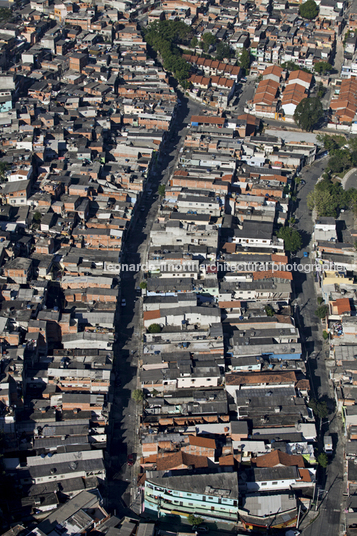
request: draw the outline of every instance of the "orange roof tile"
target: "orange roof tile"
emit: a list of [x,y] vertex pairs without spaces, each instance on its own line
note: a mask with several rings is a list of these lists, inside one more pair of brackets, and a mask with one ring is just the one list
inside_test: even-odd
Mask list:
[[216,443],[214,439],[207,438],[198,436],[194,436],[190,435],[189,437],[189,441],[190,445],[191,445],[203,448],[215,449],[216,447]]
[[253,272],[253,280],[257,280],[274,278],[288,280],[292,281],[293,277],[291,272],[279,271],[273,271],[270,270],[266,271],[261,271]]
[[264,383],[268,385],[271,384],[280,384],[288,382],[296,382],[296,375],[295,371],[268,371],[266,372],[238,373],[230,373],[226,374],[226,385],[249,385],[260,384]]
[[288,466],[296,466],[301,468],[305,468],[304,458],[300,455],[292,455],[282,452],[279,450],[274,450],[269,453],[258,457],[254,460],[256,467],[265,468],[271,468],[279,465]]
[[338,315],[339,314],[347,313],[351,311],[351,307],[350,300],[347,298],[340,298],[331,303],[333,304],[333,306],[337,308]]
[[183,465],[189,467],[187,466],[202,467],[208,467],[208,461],[206,457],[202,456],[197,456],[193,455],[180,451],[168,456],[164,457],[157,460],[157,470],[160,471],[174,469]]
[[161,317],[161,315],[160,310],[157,310],[153,311],[144,311],[143,316],[144,321],[147,320],[151,320],[156,319]]
[[222,466],[234,466],[235,460],[234,456],[232,455],[227,455],[219,458],[219,465]]
[[301,478],[301,481],[306,482],[311,482],[311,476],[308,470],[309,469],[299,469],[299,473]]

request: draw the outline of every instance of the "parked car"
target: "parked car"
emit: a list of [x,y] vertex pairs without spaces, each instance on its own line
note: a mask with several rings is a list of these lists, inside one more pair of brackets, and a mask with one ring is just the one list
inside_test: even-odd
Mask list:
[[126,307],[126,299],[122,299],[121,301],[121,305],[122,307]]
[[135,454],[129,454],[127,457],[127,465],[129,466],[133,466],[135,462]]
[[205,526],[197,526],[195,530],[196,530],[196,534],[200,533],[204,533],[209,532],[209,529]]
[[309,253],[305,251],[303,254],[304,258],[308,258],[309,254]]

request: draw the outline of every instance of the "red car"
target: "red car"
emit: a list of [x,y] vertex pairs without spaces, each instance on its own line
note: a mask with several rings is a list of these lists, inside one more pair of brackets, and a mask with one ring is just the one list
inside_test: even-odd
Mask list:
[[133,466],[135,462],[135,455],[133,454],[129,454],[127,457],[127,465],[129,466]]

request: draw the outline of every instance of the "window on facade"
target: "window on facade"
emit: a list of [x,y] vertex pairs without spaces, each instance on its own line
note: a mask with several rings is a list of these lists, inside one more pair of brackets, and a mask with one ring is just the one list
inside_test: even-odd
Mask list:
[[279,483],[277,482],[272,482],[272,485],[277,485]]

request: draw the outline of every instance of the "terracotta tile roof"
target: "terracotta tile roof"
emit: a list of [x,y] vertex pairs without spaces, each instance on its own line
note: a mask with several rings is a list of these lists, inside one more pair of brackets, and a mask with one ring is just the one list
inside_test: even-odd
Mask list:
[[219,308],[240,308],[241,306],[241,302],[236,300],[237,301],[220,301],[219,304]]
[[298,105],[303,99],[307,97],[307,95],[305,92],[305,88],[299,84],[297,82],[286,87],[285,91],[283,92],[282,101],[282,105],[293,104]]
[[299,473],[301,478],[301,481],[306,482],[311,482],[311,476],[308,470],[309,469],[299,469]]
[[245,121],[248,123],[246,124],[257,125],[260,121],[260,119],[250,114],[243,114],[237,117],[237,119],[241,121]]
[[296,388],[301,390],[305,390],[309,391],[310,389],[310,383],[308,379],[299,379],[296,384]]
[[154,311],[146,311],[143,313],[143,317],[144,321],[147,320],[151,320],[156,319],[161,317],[161,315],[160,310],[156,310]]
[[279,450],[274,450],[269,453],[258,457],[254,460],[256,467],[263,468],[269,468],[274,467],[279,465],[286,466],[296,466],[300,468],[305,468],[304,458],[300,455],[292,455],[282,452]]
[[254,281],[264,279],[268,279],[272,278],[288,280],[292,281],[293,277],[291,272],[279,271],[274,271],[267,270],[269,271],[258,271],[253,273],[253,279]]
[[304,72],[306,71],[296,70],[298,71],[294,71],[290,72],[289,79],[288,77],[288,82],[291,82],[293,80],[297,80],[295,81],[301,80],[304,82],[311,83],[313,76],[312,78],[312,74],[308,73]]
[[214,439],[207,438],[198,436],[194,436],[190,435],[189,438],[189,444],[193,446],[201,447],[202,448],[215,449],[216,447],[216,443]]
[[195,116],[195,115],[191,117],[191,123],[194,122],[199,123],[210,124],[221,125],[223,126],[225,122],[225,119],[221,117],[211,116]]
[[202,456],[197,456],[185,453],[185,452],[180,451],[178,452],[166,457],[157,459],[157,470],[160,471],[174,469],[183,465],[189,467],[187,466],[202,467],[208,467],[208,461],[206,457]]
[[280,67],[276,65],[270,65],[272,66],[267,67],[263,73],[262,75],[263,77],[267,75],[272,74],[279,77],[282,75],[283,71],[284,70]]
[[288,262],[288,260],[287,256],[283,255],[273,254],[271,256],[271,260],[278,263],[284,264]]
[[337,308],[337,314],[341,314],[350,312],[351,310],[350,300],[347,298],[340,298],[342,299],[338,299],[333,302],[332,303],[333,306]]
[[219,465],[222,466],[234,466],[235,460],[235,459],[233,455],[226,455],[228,456],[223,456],[219,458]]
[[237,373],[230,373],[226,374],[226,385],[238,386],[241,385],[246,385],[267,384],[267,385],[287,383],[293,382],[296,383],[296,375],[295,371],[269,371],[267,372]]

